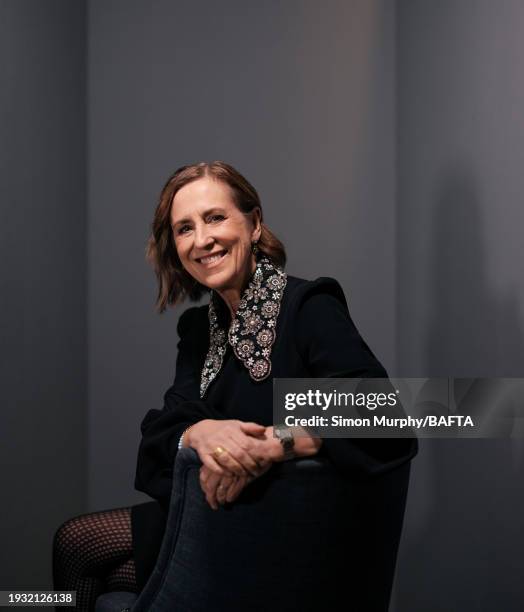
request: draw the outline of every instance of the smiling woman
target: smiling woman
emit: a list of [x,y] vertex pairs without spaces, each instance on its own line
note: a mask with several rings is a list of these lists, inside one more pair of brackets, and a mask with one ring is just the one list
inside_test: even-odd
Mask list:
[[[255,259],[247,256],[254,248],[264,253],[278,266],[285,267],[286,256],[284,247],[263,221],[262,206],[256,189],[230,165],[217,161],[181,167],[170,177],[163,188],[153,222],[151,239],[148,244],[147,257],[154,267],[159,283],[159,291],[157,303],[159,312],[163,312],[168,304],[174,305],[187,297],[191,300],[197,300],[210,289],[223,289],[223,296],[234,295],[254,271]],[[223,255],[224,262],[216,263],[205,258]]]
[[[176,251],[183,267],[195,280],[209,288],[216,289],[227,304],[234,310],[233,300],[239,297],[242,288],[255,269],[255,259],[249,256],[253,243],[257,243],[261,233],[260,208],[255,206],[250,213],[242,213],[234,203],[231,190],[227,184],[206,176],[183,187],[176,194],[172,202],[171,217]],[[214,203],[213,208],[209,208],[210,201]]]
[[[200,486],[210,508],[216,511],[226,504],[242,504],[250,494],[263,494],[265,473],[269,479],[279,471],[271,468],[281,462],[321,454],[352,483],[368,479],[373,492],[373,477],[396,472],[403,484],[388,501],[388,533],[358,549],[353,541],[351,555],[360,560],[365,576],[349,578],[342,589],[359,594],[355,610],[387,610],[401,525],[409,470],[404,468],[418,447],[413,439],[321,439],[306,430],[295,438],[292,428],[272,421],[273,378],[388,377],[386,372],[357,331],[350,317],[342,288],[334,278],[323,277],[310,281],[285,273],[286,250],[264,222],[260,198],[252,185],[235,169],[221,161],[180,167],[164,185],[154,217],[146,255],[156,271],[159,287],[156,305],[159,313],[187,298],[195,302],[209,293],[209,303],[184,310],[178,321],[179,342],[174,382],[164,394],[164,406],[148,410],[141,424],[142,438],[138,453],[135,486],[156,501],[106,512],[102,518],[91,514],[60,530],[55,553],[56,588],[79,590],[78,584],[92,585],[77,609],[88,609],[97,589],[107,588],[111,571],[127,589],[142,590],[152,572],[161,545],[173,483],[173,465],[179,449],[193,447],[201,461]],[[291,595],[297,610],[319,610],[324,596],[323,588],[310,585]],[[70,559],[87,559],[95,541],[101,551],[89,568],[83,566],[68,575]],[[321,559],[326,550],[312,537],[313,554]],[[226,607],[213,607],[214,612],[237,612],[232,600]],[[281,600],[270,605],[274,612],[291,608]],[[128,565],[118,574],[115,558]],[[100,577],[106,572],[106,586],[100,587]],[[302,559],[293,559],[291,565],[300,565]],[[374,588],[362,590],[368,581]],[[377,499],[372,505],[384,507]],[[355,499],[355,509],[362,500]],[[254,601],[251,610],[259,609]]]

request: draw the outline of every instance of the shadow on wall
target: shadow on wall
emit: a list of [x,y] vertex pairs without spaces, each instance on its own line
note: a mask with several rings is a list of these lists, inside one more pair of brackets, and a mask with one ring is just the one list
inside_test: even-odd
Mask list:
[[[482,225],[481,205],[473,177],[462,171],[442,180],[433,218],[434,234],[431,247],[431,286],[434,292],[427,348],[428,370],[432,376],[449,376],[524,377],[524,334],[519,315],[519,306],[517,292],[502,299],[490,290],[486,269],[486,256],[483,241],[485,230]],[[503,205],[499,207],[503,215]]]
[[[410,571],[398,576],[395,592],[395,612],[464,612],[521,611],[524,600],[521,541],[524,530],[524,490],[521,485],[523,466],[522,439],[502,440],[422,440],[420,456],[414,465],[414,474],[405,524],[408,526],[399,558],[399,567]],[[428,376],[524,377],[524,335],[521,325],[516,296],[500,300],[488,283],[481,211],[482,205],[474,176],[463,170],[444,177],[438,189],[431,229],[430,287],[434,291],[426,351]]]

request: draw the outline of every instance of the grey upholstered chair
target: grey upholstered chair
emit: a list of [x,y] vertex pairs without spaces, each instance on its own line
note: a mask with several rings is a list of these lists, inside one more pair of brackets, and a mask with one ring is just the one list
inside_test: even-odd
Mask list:
[[207,505],[199,484],[199,458],[191,448],[179,452],[175,463],[174,482],[166,531],[156,566],[143,592],[138,597],[129,593],[109,593],[98,598],[96,612],[118,612],[128,607],[134,612],[282,612],[323,610],[357,612],[387,612],[404,510],[409,476],[409,463],[385,475],[368,479],[351,478],[338,473],[326,458],[303,459],[279,464],[248,487],[234,504],[214,511]]

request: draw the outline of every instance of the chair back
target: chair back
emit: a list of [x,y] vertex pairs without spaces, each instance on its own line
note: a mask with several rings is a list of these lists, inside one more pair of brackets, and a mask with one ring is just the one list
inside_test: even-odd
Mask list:
[[338,472],[325,457],[295,460],[276,465],[264,476],[250,484],[234,503],[214,511],[207,504],[199,483],[200,460],[193,449],[184,449],[178,453],[174,471],[174,484],[165,536],[153,574],[133,607],[133,612],[260,612],[339,610],[362,612],[386,612],[388,606],[404,510],[409,474],[409,463],[387,474],[371,479],[350,478]]

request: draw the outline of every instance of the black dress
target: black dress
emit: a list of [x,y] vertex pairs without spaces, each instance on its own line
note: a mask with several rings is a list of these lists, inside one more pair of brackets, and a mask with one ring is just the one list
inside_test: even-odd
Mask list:
[[[205,418],[251,421],[267,426],[272,425],[272,406],[273,378],[339,377],[368,377],[387,378],[387,373],[361,337],[351,319],[342,288],[335,279],[324,277],[310,281],[288,275],[276,324],[276,337],[271,353],[271,374],[261,382],[253,380],[245,366],[228,345],[218,374],[208,387],[204,399],[200,399],[201,373],[210,343],[207,305],[187,309],[180,318],[177,330],[180,337],[174,384],[164,394],[164,405],[161,410],[153,409],[148,412],[141,425],[143,437],[139,448],[135,486],[157,501],[132,507],[133,540],[138,585],[142,589],[153,568],[160,547],[172,485],[172,468],[180,436],[188,426]],[[411,459],[417,453],[417,442],[413,439],[324,439],[320,452],[328,456],[336,467],[350,475],[366,478],[389,471]],[[225,329],[229,328],[230,315],[227,307],[219,297],[217,301],[218,322]]]

